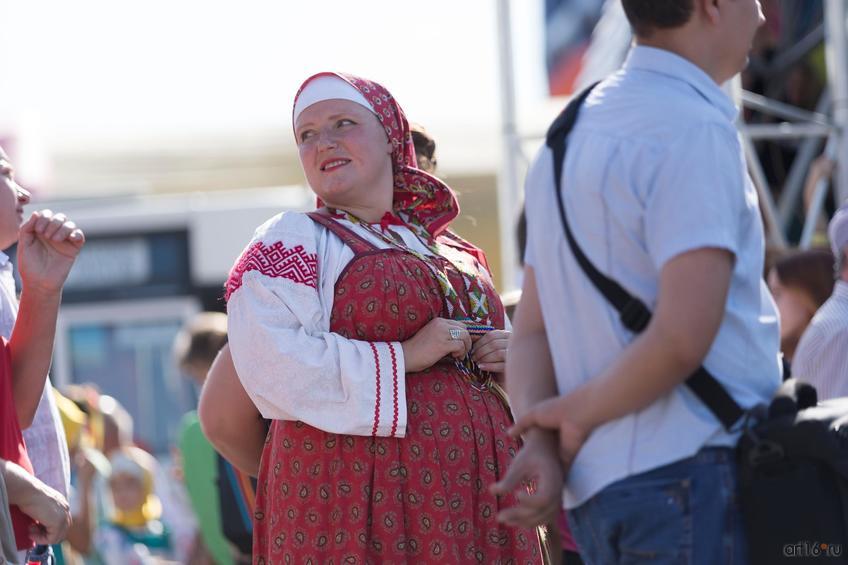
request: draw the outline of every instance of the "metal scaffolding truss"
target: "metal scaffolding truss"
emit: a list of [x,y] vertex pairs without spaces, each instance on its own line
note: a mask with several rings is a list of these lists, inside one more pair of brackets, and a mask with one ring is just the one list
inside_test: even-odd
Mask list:
[[[788,121],[772,124],[748,124],[741,122],[739,126],[750,171],[760,195],[762,208],[772,243],[782,246],[786,246],[786,234],[795,211],[802,207],[802,193],[807,173],[813,160],[822,152],[837,163],[833,186],[839,203],[848,197],[848,145],[844,131],[848,125],[848,64],[846,34],[846,9],[844,0],[823,0],[824,15],[823,22],[794,45],[783,51],[770,65],[771,71],[780,72],[792,65],[824,41],[827,72],[827,83],[814,113],[743,90],[737,86],[734,90],[737,104]],[[755,140],[801,139],[798,150],[784,183],[779,202],[775,201],[754,146]],[[828,179],[819,179],[806,212],[799,247],[804,248],[810,247],[818,220],[821,215],[829,186]]]
[[[848,32],[846,28],[846,0],[823,0],[823,22],[794,44],[785,49],[769,63],[767,70],[777,72],[789,68],[824,41],[827,73],[827,83],[815,111],[811,112],[741,89],[738,78],[729,88],[738,105],[784,120],[780,123],[764,124],[748,124],[740,122],[739,127],[750,172],[758,191],[770,241],[777,246],[786,246],[786,234],[793,217],[802,205],[802,190],[812,161],[823,152],[836,163],[834,183],[821,178],[815,187],[806,214],[799,246],[805,248],[811,245],[816,224],[822,213],[829,188],[833,185],[838,203],[848,199],[848,138],[845,134],[848,123]],[[517,283],[517,255],[513,229],[517,213],[521,205],[520,168],[528,161],[522,144],[529,139],[539,139],[538,135],[521,137],[517,126],[510,8],[511,0],[496,0],[497,4],[500,67],[503,156],[498,188],[502,273],[505,290],[511,290]],[[754,145],[755,141],[800,139],[797,152],[784,183],[780,198],[776,202]]]

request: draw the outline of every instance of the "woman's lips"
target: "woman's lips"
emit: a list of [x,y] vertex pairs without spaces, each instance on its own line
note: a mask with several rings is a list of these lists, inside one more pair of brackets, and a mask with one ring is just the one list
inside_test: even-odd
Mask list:
[[348,164],[351,161],[347,159],[334,159],[323,162],[320,166],[320,170],[326,172],[332,171]]

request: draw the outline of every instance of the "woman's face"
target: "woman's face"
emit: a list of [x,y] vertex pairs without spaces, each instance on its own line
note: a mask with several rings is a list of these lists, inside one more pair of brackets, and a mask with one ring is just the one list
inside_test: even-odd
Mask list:
[[300,114],[295,125],[295,133],[301,161],[308,183],[316,194],[330,206],[367,206],[373,202],[382,202],[387,196],[375,194],[379,187],[392,186],[391,144],[381,124],[373,113],[359,104],[346,100],[332,99],[313,104]]
[[116,508],[124,512],[131,512],[136,510],[142,506],[146,497],[142,483],[137,477],[124,473],[111,476],[110,484],[113,500]]
[[790,286],[784,285],[779,278],[776,269],[771,269],[768,278],[768,284],[778,309],[780,317],[781,337],[781,348],[785,353],[791,353],[816,311],[815,306],[811,298],[803,290]]

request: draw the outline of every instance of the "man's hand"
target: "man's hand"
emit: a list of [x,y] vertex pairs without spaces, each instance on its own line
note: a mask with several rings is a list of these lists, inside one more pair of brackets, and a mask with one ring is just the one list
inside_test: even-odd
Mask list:
[[508,432],[514,437],[519,437],[530,432],[535,428],[543,430],[556,432],[558,437],[558,455],[566,474],[591,431],[587,426],[577,423],[571,416],[577,411],[568,405],[571,399],[568,395],[546,399],[535,405],[522,416]]
[[[517,505],[499,512],[498,521],[513,527],[531,528],[554,521],[561,507],[561,496],[564,478],[563,469],[557,457],[554,437],[549,433],[537,429],[530,432],[525,443],[511,463],[506,473],[499,482],[491,485],[490,490],[493,494],[502,496],[515,491]],[[529,492],[527,488],[531,483],[535,487]]]
[[54,214],[49,210],[43,210],[34,213],[21,227],[18,245],[18,261],[21,278],[25,289],[47,292],[56,292],[60,291],[85,241],[84,233],[63,214]]
[[62,495],[33,476],[19,466],[9,461],[0,460],[0,467],[6,483],[10,503],[18,506],[23,513],[39,523],[31,528],[30,534],[35,544],[52,545],[63,540],[71,522],[71,517],[68,503]]
[[71,522],[70,508],[67,502],[61,494],[46,485],[42,484],[40,489],[34,490],[28,504],[18,505],[22,512],[37,521],[39,523],[31,527],[30,534],[35,544],[50,545],[58,543],[64,539]]

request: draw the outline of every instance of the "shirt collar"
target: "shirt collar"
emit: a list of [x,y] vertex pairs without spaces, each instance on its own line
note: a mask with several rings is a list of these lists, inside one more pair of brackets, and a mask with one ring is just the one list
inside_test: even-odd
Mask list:
[[[386,231],[390,225],[395,225],[405,227],[406,223],[397,215],[387,210],[378,222],[366,222],[359,220],[363,223],[366,223],[372,226],[379,226],[382,231]],[[345,219],[346,217],[344,213],[334,209],[329,209],[331,216],[338,219]]]
[[2,268],[9,264],[10,260],[9,256],[3,252],[1,250],[0,252],[0,268]]
[[666,50],[639,45],[635,45],[630,51],[624,65],[624,69],[637,69],[662,74],[683,81],[691,86],[708,102],[717,108],[733,123],[736,119],[738,110],[730,98],[706,72],[690,61],[678,55]]

